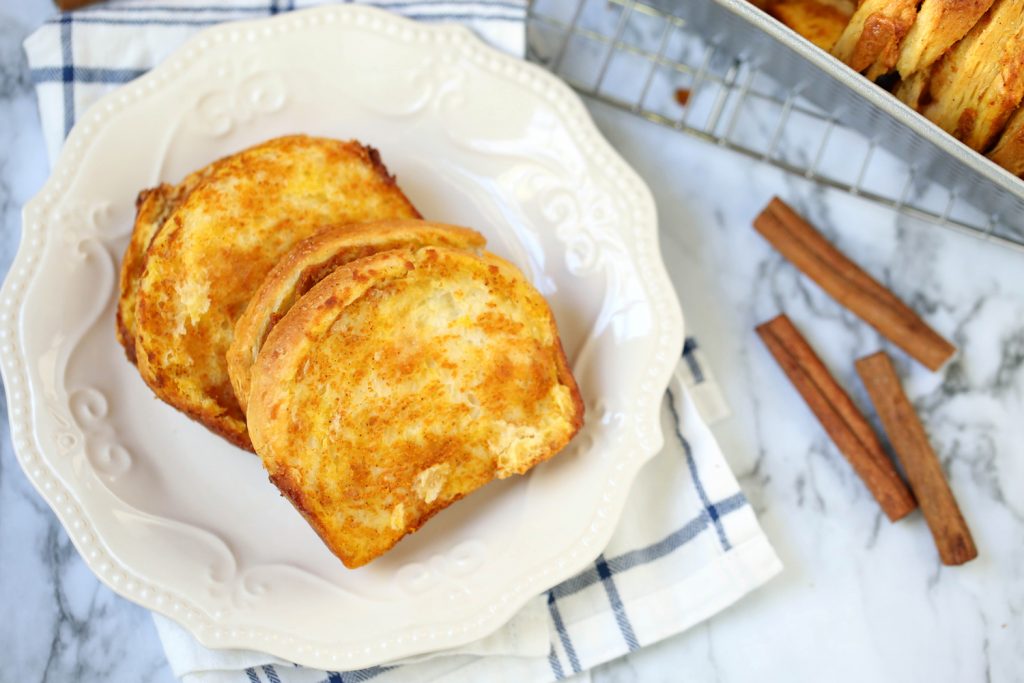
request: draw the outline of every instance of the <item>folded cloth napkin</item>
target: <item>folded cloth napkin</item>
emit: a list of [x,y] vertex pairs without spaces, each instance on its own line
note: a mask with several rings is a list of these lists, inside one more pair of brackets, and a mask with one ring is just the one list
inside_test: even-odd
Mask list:
[[[590,568],[530,601],[514,618],[492,635],[466,646],[356,671],[326,672],[299,667],[260,652],[206,649],[177,624],[157,614],[153,617],[173,671],[186,682],[346,683],[373,679],[382,683],[410,681],[546,681],[584,674],[592,667],[682,631],[716,613],[773,576],[782,568],[707,426],[729,412],[695,342],[690,339],[668,390],[662,412],[665,446],[640,473],[612,541]],[[223,21],[253,18],[320,4],[318,0],[121,0],[54,17],[26,40],[25,47],[38,95],[43,130],[52,163],[77,117],[102,95],[149,70],[200,28]],[[377,0],[370,3],[422,21],[462,22],[491,45],[521,57],[525,46],[526,0]]]

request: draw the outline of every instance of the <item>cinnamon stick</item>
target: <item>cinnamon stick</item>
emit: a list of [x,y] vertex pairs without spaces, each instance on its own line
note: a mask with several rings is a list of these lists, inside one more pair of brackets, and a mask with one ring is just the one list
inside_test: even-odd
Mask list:
[[942,563],[948,565],[958,565],[974,559],[978,554],[973,539],[945,478],[939,461],[931,447],[921,422],[903,389],[891,360],[884,351],[857,360],[855,365],[901,463],[935,541]]
[[916,507],[915,499],[886,454],[875,432],[848,395],[837,382],[811,347],[784,314],[756,327],[758,334],[836,445],[868,488],[890,520],[895,521],[907,515]]
[[925,323],[918,315],[891,292],[836,249],[816,230],[783,201],[776,196],[754,221],[754,226],[779,252],[841,304],[863,319],[881,334],[931,370],[937,370],[955,353],[956,348]]
[[101,1],[99,0],[53,0],[57,7],[63,11],[67,11],[77,9],[81,7]]

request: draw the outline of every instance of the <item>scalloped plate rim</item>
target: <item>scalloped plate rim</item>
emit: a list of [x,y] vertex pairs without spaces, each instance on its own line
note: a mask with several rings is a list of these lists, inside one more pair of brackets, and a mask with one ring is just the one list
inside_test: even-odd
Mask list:
[[[580,572],[599,555],[613,534],[630,489],[641,467],[661,449],[664,437],[660,424],[661,395],[675,366],[683,341],[683,316],[661,256],[657,232],[657,210],[648,186],[601,134],[579,97],[563,82],[538,65],[511,57],[485,44],[464,26],[453,24],[423,24],[373,7],[354,5],[312,7],[266,18],[223,23],[204,29],[187,40],[154,69],[102,97],[82,115],[68,137],[45,185],[22,208],[22,240],[0,291],[5,319],[1,327],[20,339],[22,304],[11,305],[18,287],[15,272],[28,271],[19,277],[30,282],[41,265],[34,252],[43,250],[53,231],[40,219],[44,237],[36,248],[29,246],[24,229],[49,201],[43,198],[54,191],[59,173],[72,178],[77,170],[67,150],[76,144],[81,149],[89,140],[89,117],[128,89],[151,83],[170,71],[173,58],[198,48],[212,37],[225,31],[291,23],[297,31],[309,26],[295,24],[308,17],[337,15],[341,13],[363,14],[385,22],[434,33],[458,35],[471,46],[533,75],[564,95],[583,120],[584,129],[575,132],[596,143],[610,159],[613,166],[639,189],[639,202],[652,219],[642,235],[647,241],[650,254],[644,292],[664,298],[669,314],[659,321],[668,340],[669,356],[652,375],[659,388],[646,420],[651,431],[650,448],[629,459],[622,475],[623,485],[613,495],[611,521],[602,526],[592,554],[582,552],[577,561],[568,563],[541,591]],[[18,371],[24,376],[29,359],[20,346],[12,350],[7,340],[0,348],[0,371],[7,389],[8,415],[15,454],[25,475],[58,517],[84,562],[103,584],[122,597],[174,620],[209,648],[242,648],[262,651],[306,666],[334,670],[340,667],[359,668],[423,652],[456,647],[487,636],[505,624],[537,591],[521,590],[498,604],[488,617],[460,633],[432,638],[430,646],[410,647],[388,653],[384,659],[352,657],[353,652],[371,644],[344,645],[311,640],[283,642],[254,641],[243,634],[219,633],[214,619],[200,610],[198,615],[208,622],[200,627],[175,614],[165,602],[130,591],[113,578],[116,572],[134,574],[133,570],[121,564],[85,516],[85,530],[74,534],[68,525],[71,514],[61,503],[62,496],[78,504],[80,497],[51,472],[41,472],[30,447],[38,451],[40,464],[49,468],[44,448],[40,448],[32,415],[38,402],[18,379]],[[90,557],[80,543],[84,533],[89,531],[111,556],[109,569],[101,569],[101,558]],[[10,418],[18,410],[28,413],[24,423]],[[537,99],[550,103],[549,95],[536,92]],[[337,658],[340,653],[348,655],[343,663]],[[592,150],[584,154],[589,159],[594,155]],[[188,605],[190,598],[179,598]]]

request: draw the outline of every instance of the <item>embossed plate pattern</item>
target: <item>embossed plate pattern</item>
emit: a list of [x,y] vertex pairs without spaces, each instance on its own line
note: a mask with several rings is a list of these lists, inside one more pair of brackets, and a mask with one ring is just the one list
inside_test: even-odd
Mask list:
[[[197,36],[154,71],[101,100],[76,125],[46,186],[24,209],[22,244],[0,296],[0,349],[15,448],[24,470],[60,518],[85,561],[105,583],[127,598],[178,620],[208,646],[259,649],[312,667],[350,669],[475,640],[503,624],[527,599],[582,569],[600,552],[614,528],[635,472],[662,444],[658,418],[662,393],[682,343],[682,317],[658,253],[655,208],[648,190],[597,132],[576,95],[547,72],[489,49],[461,27],[422,26],[377,10],[345,5],[212,28]],[[551,302],[588,407],[587,425],[565,452],[524,478],[494,483],[444,512],[377,562],[356,571],[345,570],[268,482],[257,459],[231,446],[152,397],[113,339],[116,269],[131,226],[136,192],[266,138],[294,131],[356,139],[375,145],[415,204],[429,218],[470,225],[485,232],[492,249],[519,264]]]

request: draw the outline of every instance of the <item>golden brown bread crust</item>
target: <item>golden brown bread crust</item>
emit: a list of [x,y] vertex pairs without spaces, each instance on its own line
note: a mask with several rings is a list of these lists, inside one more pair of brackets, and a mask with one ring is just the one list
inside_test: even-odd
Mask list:
[[136,363],[135,350],[134,318],[137,286],[144,268],[145,252],[165,217],[161,218],[162,208],[168,206],[166,198],[173,186],[162,184],[158,187],[140,191],[136,199],[136,216],[129,242],[122,260],[119,278],[119,296],[115,316],[116,330],[116,338],[125,352],[127,359],[132,363]]
[[116,314],[116,336],[130,362],[135,363],[135,313],[138,285],[145,267],[146,252],[155,235],[169,217],[214,166],[210,166],[189,175],[178,185],[162,184],[154,188],[141,191],[136,200],[136,217],[129,243],[122,261],[119,283],[120,292]]
[[340,266],[375,253],[403,247],[440,246],[471,250],[482,249],[486,242],[482,235],[471,229],[419,220],[403,219],[333,227],[324,230],[296,245],[274,266],[250,301],[235,326],[234,338],[227,352],[228,369],[235,395],[243,411],[247,408],[251,368],[269,331],[288,311],[295,302],[313,286]]
[[419,214],[400,191],[374,151],[357,143],[304,136],[291,136],[268,141],[216,162],[163,223],[149,246],[137,293],[135,348],[140,374],[159,397],[242,448],[251,449],[243,414],[232,389],[225,358],[237,319],[269,270],[291,246],[327,225],[390,218],[419,218]]
[[824,50],[829,51],[836,43],[853,14],[855,7],[853,0],[775,0],[766,4],[763,9],[782,23]]
[[916,72],[928,69],[933,64],[952,46],[972,29],[979,20],[993,4],[993,0],[923,0],[914,23],[904,38],[896,66],[901,78],[906,79]]
[[986,15],[950,50],[934,65],[921,111],[928,118],[975,150],[986,151],[1002,130],[1024,95],[1024,3],[1019,0],[997,0]]
[[481,256],[441,246],[382,252],[340,267],[305,294],[270,332],[254,365],[248,415],[252,439],[273,481],[347,567],[358,567],[377,557],[448,504],[496,478],[522,473],[561,450],[582,425],[584,406],[560,344],[554,319],[545,301],[514,266],[490,254]]
[[832,54],[855,70],[864,73],[871,81],[889,72],[896,66],[902,42],[915,21],[917,10],[917,0],[863,0],[832,49]]
[[996,145],[988,155],[990,159],[1014,174],[1020,176],[1024,173],[1024,105],[1017,109],[1008,122]]

